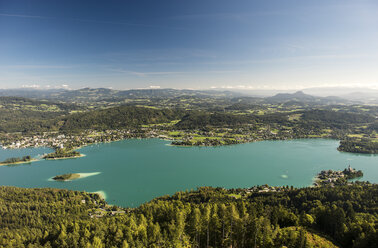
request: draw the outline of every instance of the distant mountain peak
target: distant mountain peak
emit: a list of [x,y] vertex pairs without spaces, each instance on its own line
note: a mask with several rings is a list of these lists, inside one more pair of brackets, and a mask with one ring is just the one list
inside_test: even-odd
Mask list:
[[344,103],[348,101],[338,97],[318,97],[304,93],[303,91],[298,91],[294,93],[280,93],[266,99],[269,101],[276,102],[288,102],[292,101],[299,102],[313,103],[330,104]]
[[304,93],[303,91],[298,91],[294,93],[279,93],[272,97],[269,98],[271,99],[290,100],[297,99],[314,99],[315,97]]
[[308,95],[306,94],[302,91],[295,91],[297,92],[293,93],[293,95]]

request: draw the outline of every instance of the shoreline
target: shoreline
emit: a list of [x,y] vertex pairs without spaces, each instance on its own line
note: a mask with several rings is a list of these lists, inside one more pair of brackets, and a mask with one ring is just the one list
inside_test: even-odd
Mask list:
[[[174,138],[166,137],[160,137],[152,136],[150,137],[145,137],[141,138],[139,137],[119,139],[114,140],[110,141],[99,142],[89,143],[71,149],[75,151],[88,146],[99,144],[103,144],[116,142],[128,140],[139,139],[157,139],[165,141],[170,141],[171,143],[165,145],[176,147],[214,147],[229,146],[242,144],[258,142],[265,141],[290,141],[294,140],[315,139],[321,139],[334,140],[339,142],[339,145],[342,140],[329,137],[305,137],[297,138],[275,139],[258,139],[242,142],[238,142],[234,144],[230,144],[208,145],[184,145],[172,144],[173,141],[182,141]],[[378,155],[377,153],[370,153],[354,152],[339,150],[339,146],[335,148],[337,151],[342,152],[355,154],[362,155],[368,155],[373,156]],[[85,154],[80,154],[80,156],[71,157],[55,158],[49,158],[44,160],[50,160],[71,159],[78,158],[86,156]],[[38,148],[42,146],[30,146],[29,148]],[[11,149],[25,149],[23,148],[8,148]],[[48,148],[55,149],[54,148],[47,146],[44,147]]]
[[105,200],[107,199],[107,195],[105,191],[101,190],[98,191],[90,192],[87,193],[95,194],[99,196],[101,200],[102,199]]

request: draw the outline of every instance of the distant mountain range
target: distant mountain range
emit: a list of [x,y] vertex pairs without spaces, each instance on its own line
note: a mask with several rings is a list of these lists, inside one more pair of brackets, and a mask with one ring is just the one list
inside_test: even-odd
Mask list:
[[279,103],[292,102],[316,103],[324,105],[335,104],[349,104],[353,103],[348,100],[338,97],[334,96],[322,97],[314,96],[306,94],[302,91],[297,91],[297,92],[290,94],[292,93],[283,93],[275,94],[277,95],[271,97],[267,97],[266,100],[269,102],[275,102]]
[[[99,101],[105,101],[109,102],[118,101],[123,99],[156,98],[194,97],[201,98],[211,97],[224,98],[233,98],[255,96],[259,94],[253,94],[254,91],[234,91],[208,90],[168,89],[144,89],[116,90],[105,88],[85,88],[76,90],[58,89],[49,89],[45,90],[37,89],[22,89],[0,89],[0,96],[13,96],[37,99],[43,99],[81,103]],[[348,104],[360,102],[369,103],[378,103],[378,90],[366,89],[359,88],[360,91],[354,91],[349,88],[310,88],[299,91],[293,93],[287,92],[278,93],[270,96],[258,96],[268,102],[276,103],[293,102],[299,102],[321,104]]]
[[12,96],[29,98],[46,99],[52,96],[53,95],[59,94],[66,91],[67,90],[61,89],[48,89],[44,90],[36,89],[22,88],[18,88],[20,89],[0,89],[0,96]]
[[54,89],[48,89],[44,90],[36,89],[0,89],[0,96],[13,96],[29,98],[44,99],[52,99],[66,101],[74,101],[81,102],[99,100],[124,99],[150,98],[171,97],[189,96],[204,97],[237,97],[243,95],[240,93],[228,91],[202,90],[190,90],[182,89],[184,90],[172,89],[143,89],[121,90],[116,90],[104,88],[84,88],[76,90]]
[[[357,87],[358,88],[346,87],[315,87],[313,88],[306,88],[300,91],[305,94],[313,96],[322,97],[330,97],[332,98],[337,97],[348,100],[352,101],[356,101],[365,103],[378,104],[378,90],[376,89]],[[257,90],[243,89],[228,89],[231,91],[240,93],[246,95],[258,97],[270,97],[274,96],[279,95],[279,97],[284,97],[280,94],[289,94],[288,97],[293,93],[295,94],[295,90],[263,90],[255,89]],[[296,97],[294,94],[293,96],[295,99]],[[220,88],[216,90],[221,90]]]
[[352,101],[358,101],[366,103],[374,104],[378,104],[378,90],[374,89],[366,88],[357,88],[335,87],[330,87],[328,88],[312,88],[304,89],[303,91],[308,94],[320,96],[326,96],[333,95],[345,99]]
[[304,93],[303,91],[298,91],[294,93],[279,93],[271,97],[267,97],[268,100],[275,101],[281,101],[279,102],[291,100],[306,101],[314,101],[317,99],[314,96],[305,94]]

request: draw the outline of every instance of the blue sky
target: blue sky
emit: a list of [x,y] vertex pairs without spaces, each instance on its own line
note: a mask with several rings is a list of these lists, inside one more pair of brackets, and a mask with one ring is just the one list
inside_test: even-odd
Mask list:
[[145,88],[152,86],[201,89],[208,88],[271,89],[296,89],[319,86],[345,86],[378,87],[378,1],[341,1],[325,0],[303,1],[205,0],[182,0],[88,1],[50,0],[42,1],[0,0],[0,88],[9,88],[34,86],[43,88],[64,86],[70,88],[95,87],[111,87],[116,89]]

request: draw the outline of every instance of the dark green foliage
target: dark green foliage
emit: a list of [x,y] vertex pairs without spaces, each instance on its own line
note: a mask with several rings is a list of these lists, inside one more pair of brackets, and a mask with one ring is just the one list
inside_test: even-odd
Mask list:
[[375,122],[369,125],[368,128],[368,129],[373,131],[378,132],[378,121],[375,121]]
[[143,124],[156,123],[165,123],[180,118],[183,112],[169,109],[164,109],[160,110],[156,109],[127,106],[121,106],[119,107],[110,108],[102,110],[97,110],[84,113],[79,113],[70,115],[62,119],[63,125],[59,128],[64,131],[75,130],[96,129],[100,130],[105,129],[117,129],[137,127]]
[[11,132],[25,132],[23,133],[32,132],[38,132],[52,130],[56,130],[57,128],[56,123],[54,119],[62,115],[58,112],[47,112],[27,110],[4,110],[0,109],[0,133],[2,132],[6,133]]
[[240,102],[233,104],[225,108],[227,110],[258,110],[262,108],[262,106],[254,104],[251,104],[243,102]]
[[70,113],[70,111],[81,109],[77,106],[72,104],[60,103],[56,103],[48,101],[35,100],[19,97],[0,97],[0,132],[20,132],[45,131],[55,129],[57,123],[53,120]]
[[45,159],[52,159],[65,158],[76,157],[80,156],[80,153],[76,151],[62,148],[59,148],[55,150],[55,152],[47,154],[42,157]]
[[275,123],[283,125],[290,125],[289,122],[287,113],[275,113],[273,114],[269,114],[261,116],[258,116],[259,121],[263,123],[269,123],[267,124],[274,123]]
[[180,119],[183,115],[182,111],[167,109],[158,110],[158,109],[147,108],[128,106],[121,106],[100,110],[96,110],[63,115],[63,112],[36,111],[19,109],[19,110],[0,110],[0,132],[30,132],[55,131],[59,130],[72,132],[90,129],[95,129],[99,130],[106,129],[115,129],[134,128],[144,124],[169,122],[176,119]]
[[37,111],[48,111],[65,112],[82,109],[82,108],[74,104],[55,102],[44,100],[38,100],[20,97],[4,96],[0,96],[0,104],[2,108],[16,110],[27,109]]
[[[318,236],[314,241],[315,233],[327,238],[335,240],[342,247],[373,247],[378,242],[376,227],[377,217],[378,185],[355,184],[348,186],[293,189],[285,188],[281,192],[249,193],[244,189],[225,190],[227,189],[206,187],[190,192],[179,192],[170,197],[160,197],[135,209],[128,209],[120,214],[112,216],[117,207],[108,207],[95,195],[65,190],[43,189],[26,189],[7,187],[0,187],[0,246],[9,247],[78,247],[228,247],[312,247],[337,247],[325,239]],[[106,212],[99,216],[98,211]],[[237,199],[231,195],[240,195]]]
[[370,115],[359,114],[343,112],[339,112],[327,110],[312,110],[310,111],[303,112],[302,117],[304,121],[308,121],[310,123],[321,123],[329,127],[344,128],[352,124],[357,124],[373,122],[376,121],[374,117]]
[[360,170],[356,171],[358,170],[349,171],[351,170],[346,169],[342,172],[346,175],[346,179],[350,180],[353,179],[363,177],[363,172]]
[[200,112],[193,112],[184,116],[175,126],[180,129],[203,129],[207,127],[237,127],[243,124],[252,124],[255,122],[255,118],[252,116],[238,115],[221,113],[215,112],[216,113]]
[[342,151],[358,153],[377,154],[378,152],[378,142],[374,142],[367,139],[348,139],[340,141],[340,146],[339,144],[338,150]]

